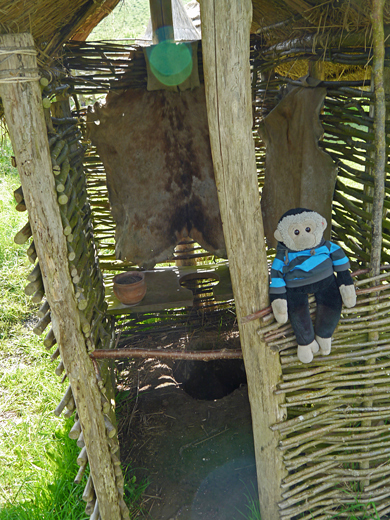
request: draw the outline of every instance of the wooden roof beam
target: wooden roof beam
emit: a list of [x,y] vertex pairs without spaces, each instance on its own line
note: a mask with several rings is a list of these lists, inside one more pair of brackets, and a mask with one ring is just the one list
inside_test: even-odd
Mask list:
[[94,0],[88,0],[74,15],[71,20],[58,31],[55,32],[52,38],[46,46],[44,50],[45,55],[53,56],[63,44],[68,40],[75,40],[84,41],[89,35],[96,25],[110,13],[116,6],[120,0],[103,0],[103,2],[96,3]]
[[70,38],[72,40],[81,41],[85,41],[94,28],[106,17],[110,14],[117,5],[120,0],[106,0],[101,3],[94,2],[85,13],[81,20],[79,22],[76,27],[76,32],[74,32]]
[[[304,50],[311,51],[316,49],[345,48],[361,47],[368,48],[372,43],[372,36],[364,32],[329,32],[321,34],[315,32],[299,37],[295,37],[265,48],[263,52],[276,54],[284,52],[294,52],[294,48],[301,52]],[[384,35],[385,41],[390,35],[390,26],[384,26]]]

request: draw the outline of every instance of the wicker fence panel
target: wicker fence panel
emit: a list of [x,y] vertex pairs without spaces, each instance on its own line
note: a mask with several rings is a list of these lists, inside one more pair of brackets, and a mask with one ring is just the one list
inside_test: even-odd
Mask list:
[[[261,330],[269,348],[279,351],[283,370],[282,380],[276,392],[284,394],[287,419],[273,428],[281,434],[280,444],[288,475],[282,483],[284,501],[280,505],[281,519],[321,520],[334,517],[348,518],[353,507],[356,518],[365,518],[375,510],[382,517],[390,511],[390,438],[388,427],[390,413],[390,271],[384,266],[379,277],[372,279],[364,270],[370,258],[371,248],[371,208],[373,197],[373,177],[371,173],[373,142],[373,120],[370,108],[373,97],[368,85],[360,81],[323,82],[328,91],[322,116],[324,139],[320,144],[338,164],[338,178],[334,198],[332,239],[339,242],[347,252],[357,273],[358,302],[354,309],[344,309],[334,337],[331,356],[316,357],[310,365],[301,365],[296,356],[296,341],[289,323],[283,326],[270,322],[271,314],[265,316],[266,325]],[[106,44],[72,44],[67,49],[67,66],[83,73],[67,79],[72,91],[82,96],[104,93],[110,89],[139,87],[145,80],[145,67],[142,54],[137,47]],[[327,53],[296,49],[278,55],[258,51],[256,43],[252,46],[254,133],[260,192],[264,181],[265,149],[256,131],[259,122],[277,104],[286,83],[301,84],[294,80],[271,74],[271,70],[297,60],[316,57],[353,67],[366,65],[370,57],[364,49],[357,49],[352,53],[347,49],[331,50]],[[141,344],[145,335],[160,337],[175,330],[185,330],[189,322],[198,327],[212,326],[229,316],[233,327],[234,319],[231,305],[221,306],[209,300],[206,308],[215,319],[205,325],[204,312],[189,314],[186,309],[119,317],[117,323],[122,332],[121,344]],[[127,269],[129,265],[119,266],[113,256],[115,226],[110,215],[103,167],[94,150],[90,147],[86,152],[85,167],[101,267],[105,269]],[[389,262],[390,222],[387,217],[390,202],[386,201],[383,222],[383,263]],[[75,110],[83,122],[84,109]],[[386,194],[390,189],[387,169]],[[316,307],[312,301],[313,316]]]
[[[331,356],[315,358],[309,366],[301,365],[296,356],[296,339],[289,323],[282,326],[274,322],[265,326],[261,331],[269,347],[280,352],[283,377],[276,392],[285,396],[286,420],[273,428],[280,433],[280,445],[288,475],[282,483],[284,501],[280,505],[280,517],[284,519],[308,519],[351,518],[352,510],[355,518],[381,518],[390,512],[390,475],[388,422],[390,418],[390,301],[389,268],[384,266],[379,277],[372,279],[360,269],[356,281],[358,296],[356,308],[344,309],[333,339]],[[374,181],[371,171],[373,163],[373,126],[372,107],[373,97],[369,82],[322,82],[328,90],[321,118],[325,134],[319,145],[330,154],[339,167],[333,206],[332,238],[346,250],[355,269],[368,266],[371,253],[371,217]],[[276,66],[311,57],[316,53],[295,49],[279,56],[253,51],[252,58],[257,79],[254,111],[255,128],[276,104],[287,84],[300,86],[301,82],[270,73]],[[365,65],[369,62],[370,54],[361,48],[354,53],[345,49],[327,55],[317,52],[318,57],[339,63]],[[387,217],[389,204],[385,199],[382,262],[389,262],[389,240],[390,222]],[[262,143],[258,140],[255,151],[264,158],[265,153]],[[259,163],[260,185],[264,174],[263,163]],[[387,165],[386,195],[389,189],[389,170]],[[314,319],[316,306],[312,300],[311,307]]]

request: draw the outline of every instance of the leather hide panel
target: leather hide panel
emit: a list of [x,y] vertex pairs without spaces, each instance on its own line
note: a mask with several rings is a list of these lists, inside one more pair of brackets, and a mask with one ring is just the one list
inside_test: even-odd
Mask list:
[[219,256],[226,257],[226,250],[223,234],[211,156],[204,88],[200,87],[193,90],[179,93],[164,91],[149,92],[143,89],[132,89],[119,94],[110,92],[103,107],[95,103],[94,112],[90,111],[87,120],[89,136],[97,150],[106,169],[109,198],[113,217],[116,223],[116,255],[118,259],[126,259],[148,269],[171,256],[175,246],[183,237],[190,236],[205,249]]
[[325,239],[330,239],[332,202],[337,172],[336,167],[331,157],[319,148],[318,142],[324,133],[319,118],[319,114],[327,90],[323,88],[303,88],[299,87],[294,89],[268,114],[260,128],[260,135],[266,145],[266,156],[265,179],[261,202],[265,234],[269,247],[276,247],[276,241],[273,235],[281,216],[290,209],[304,207],[316,211],[327,219],[328,226],[324,233]]

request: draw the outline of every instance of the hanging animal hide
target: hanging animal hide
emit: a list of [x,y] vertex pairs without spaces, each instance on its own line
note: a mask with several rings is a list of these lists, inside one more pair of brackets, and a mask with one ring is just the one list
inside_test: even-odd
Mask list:
[[318,117],[327,91],[323,88],[304,88],[298,87],[289,92],[264,120],[259,132],[266,145],[266,157],[265,180],[261,203],[265,234],[269,247],[276,247],[276,241],[273,235],[280,218],[287,210],[298,207],[304,207],[318,212],[327,219],[328,225],[325,238],[330,239],[332,202],[337,172],[336,166],[330,156],[319,148],[318,143],[324,132]]
[[190,236],[205,249],[218,256],[226,257],[226,252],[211,156],[204,88],[179,93],[164,91],[149,92],[143,89],[132,89],[120,94],[110,93],[107,97],[105,107],[95,104],[94,112],[90,111],[87,120],[89,136],[97,150],[106,169],[109,198],[113,216],[116,223],[116,255],[118,259],[126,259],[148,269],[171,256],[175,246],[182,238]]

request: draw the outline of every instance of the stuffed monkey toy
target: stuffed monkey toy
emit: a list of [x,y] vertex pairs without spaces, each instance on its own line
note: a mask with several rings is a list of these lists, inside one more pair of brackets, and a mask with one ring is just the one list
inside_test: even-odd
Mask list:
[[[355,288],[349,271],[350,263],[344,252],[338,245],[323,239],[323,233],[327,226],[326,219],[316,212],[302,208],[297,208],[288,211],[281,217],[274,235],[278,242],[276,255],[271,268],[270,299],[275,319],[281,324],[286,323],[289,316],[298,344],[298,357],[301,362],[308,363],[312,361],[313,355],[319,351],[323,355],[329,355],[331,350],[331,338],[340,318],[342,303],[348,308],[356,306]],[[314,328],[309,314],[308,294],[314,294],[317,303],[316,318]],[[333,272],[337,272],[337,280]]]

